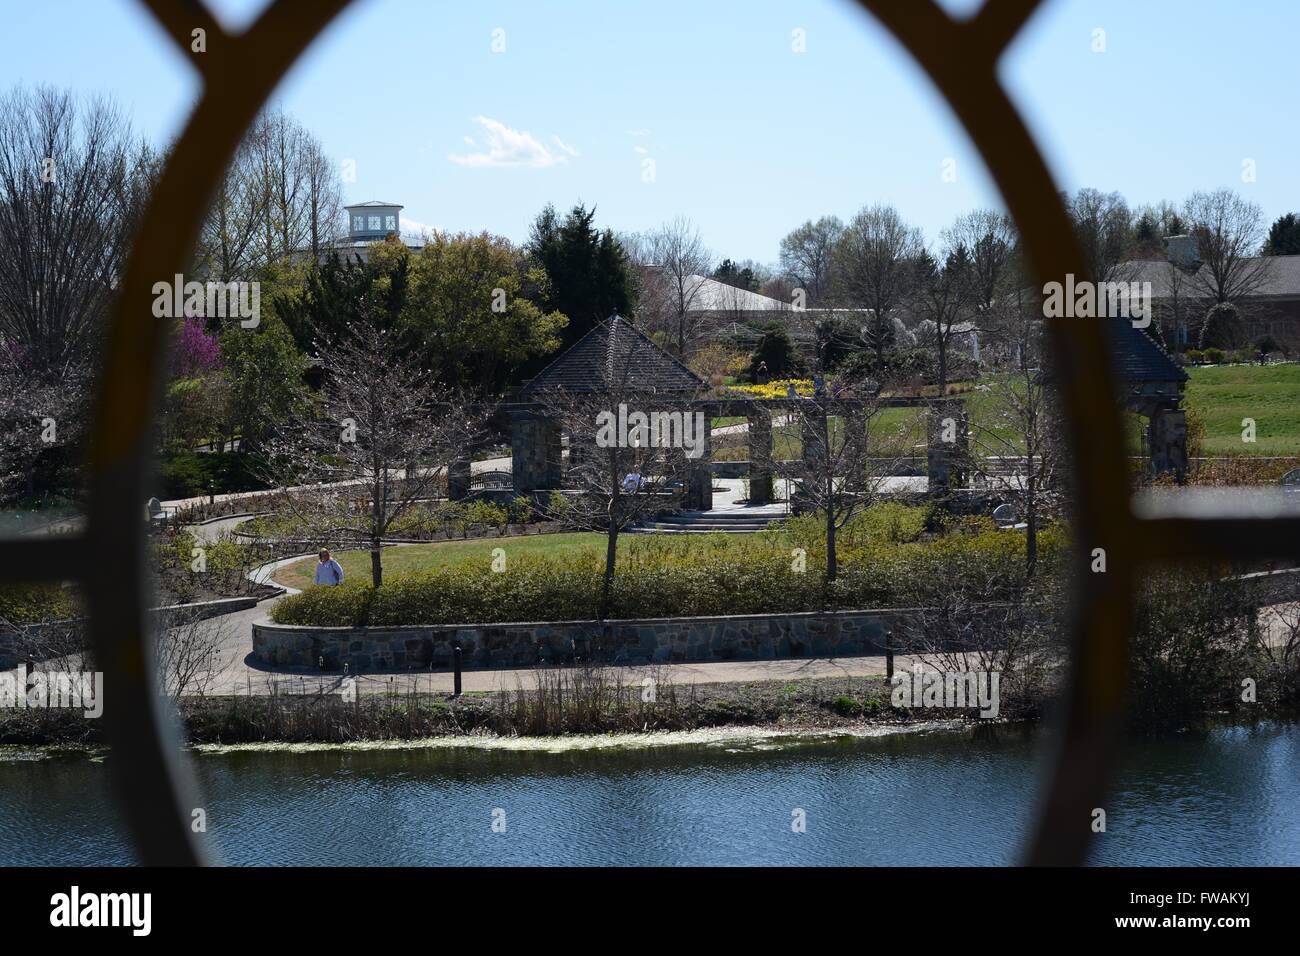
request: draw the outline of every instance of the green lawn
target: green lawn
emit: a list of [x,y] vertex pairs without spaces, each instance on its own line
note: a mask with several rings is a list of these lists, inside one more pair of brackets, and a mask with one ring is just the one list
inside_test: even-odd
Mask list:
[[[1184,406],[1202,420],[1206,430],[1200,454],[1211,457],[1230,455],[1269,456],[1300,456],[1300,363],[1268,366],[1239,365],[1190,368]],[[1011,430],[997,422],[996,400],[987,392],[976,389],[963,396],[977,432],[984,428],[1002,434],[1018,447]],[[909,440],[923,447],[925,440],[924,424],[917,410],[888,408],[879,418],[875,427],[893,433],[910,417]],[[773,441],[777,458],[799,458],[800,443],[796,428],[778,426]],[[720,460],[746,460],[748,442],[743,434],[713,444],[725,450],[713,457]],[[1131,455],[1140,453],[1146,420],[1130,414],[1126,421]],[[1242,420],[1248,418],[1255,420],[1256,442],[1249,443],[1242,441]]]
[[[1190,380],[1186,388],[1186,407],[1200,416],[1206,428],[1201,453],[1208,456],[1232,455],[1283,456],[1300,454],[1300,363],[1268,366],[1233,365],[1189,369]],[[1245,417],[1255,420],[1256,442],[1248,443],[1242,441],[1242,421]]]
[[[881,410],[874,418],[871,426],[874,436],[890,438],[889,448],[880,448],[879,454],[883,457],[923,454],[926,439],[925,422],[922,410],[913,408],[890,408]],[[776,460],[797,460],[802,457],[802,441],[799,428],[793,424],[776,425],[773,430],[773,454]],[[713,439],[713,461],[748,461],[748,433],[736,433]],[[831,420],[831,439],[833,447],[837,447],[841,439],[842,421],[834,416]]]
[[[588,532],[515,536],[503,538],[485,538],[383,548],[383,568],[385,576],[412,570],[478,561],[490,566],[493,549],[500,547],[506,550],[507,558],[540,555],[556,558],[587,553],[603,553],[604,535]],[[301,589],[313,583],[315,558],[309,558],[280,569],[273,576],[277,583]],[[349,579],[370,580],[370,551],[347,551],[334,553]]]
[[[606,543],[604,534],[589,532],[566,533],[485,538],[383,548],[383,570],[385,577],[402,572],[456,564],[481,562],[485,568],[491,565],[494,548],[505,549],[507,561],[530,556],[544,556],[556,561],[588,554],[603,556]],[[742,537],[733,535],[683,536],[667,541],[663,537],[620,536],[619,557],[622,561],[648,550],[715,547],[716,543],[705,539]],[[312,585],[316,560],[313,556],[282,568],[272,576],[277,583],[300,589]],[[370,555],[368,551],[346,551],[333,554],[343,567],[348,580],[370,581]]]

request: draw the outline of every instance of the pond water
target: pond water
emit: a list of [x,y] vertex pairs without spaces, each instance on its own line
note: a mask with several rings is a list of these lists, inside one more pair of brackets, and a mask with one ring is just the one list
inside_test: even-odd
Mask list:
[[[210,838],[222,861],[233,864],[363,865],[720,864],[781,865],[851,865],[1004,864],[1014,862],[1027,825],[1039,767],[1041,736],[1024,727],[1005,726],[847,738],[765,738],[724,735],[704,742],[591,749],[560,742],[554,751],[459,746],[406,749],[245,750],[196,754]],[[1267,724],[1129,743],[1122,774],[1108,806],[1108,832],[1095,840],[1094,863],[1129,865],[1300,865],[1300,726]],[[107,760],[0,749],[0,864],[130,864],[134,858],[107,796]]]

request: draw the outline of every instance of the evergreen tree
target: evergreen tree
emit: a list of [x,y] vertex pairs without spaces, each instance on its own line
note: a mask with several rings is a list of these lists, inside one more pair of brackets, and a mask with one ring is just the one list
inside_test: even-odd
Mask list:
[[758,382],[758,369],[765,362],[768,379],[775,380],[795,376],[803,371],[803,365],[786,330],[780,327],[774,327],[765,332],[750,360],[749,373],[751,381]]
[[1263,249],[1265,255],[1291,255],[1300,254],[1300,218],[1294,213],[1287,213],[1276,220],[1270,228]]
[[594,226],[595,208],[588,210],[578,203],[562,221],[549,203],[537,217],[531,229],[528,252],[549,277],[550,285],[541,304],[545,312],[561,312],[570,320],[564,331],[562,346],[566,348],[612,314],[630,315],[635,307],[636,288],[627,255],[610,230],[600,231]]

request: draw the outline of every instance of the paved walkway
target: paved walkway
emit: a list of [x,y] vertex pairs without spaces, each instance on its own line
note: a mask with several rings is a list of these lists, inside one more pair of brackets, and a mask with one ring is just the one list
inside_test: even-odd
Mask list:
[[[706,683],[728,683],[834,677],[865,677],[885,674],[886,661],[882,655],[844,658],[820,658],[617,666],[624,683],[638,685],[646,676],[678,686]],[[223,638],[219,655],[219,674],[208,691],[209,695],[338,692],[342,675],[314,672],[270,671],[247,662],[252,622],[266,617],[272,598],[251,610],[238,612],[206,623],[220,628]],[[368,673],[356,676],[360,693],[408,692],[452,693],[454,676],[448,669],[434,672]],[[464,670],[461,687],[466,693],[536,688],[539,668]],[[895,656],[895,669],[911,668],[916,660],[909,656]]]

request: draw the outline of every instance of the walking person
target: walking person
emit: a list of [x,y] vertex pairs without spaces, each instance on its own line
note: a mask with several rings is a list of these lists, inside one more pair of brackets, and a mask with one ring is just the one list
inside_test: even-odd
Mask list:
[[344,572],[340,564],[332,558],[328,549],[322,548],[319,552],[319,559],[315,571],[314,583],[318,585],[335,586],[340,585],[344,579]]

